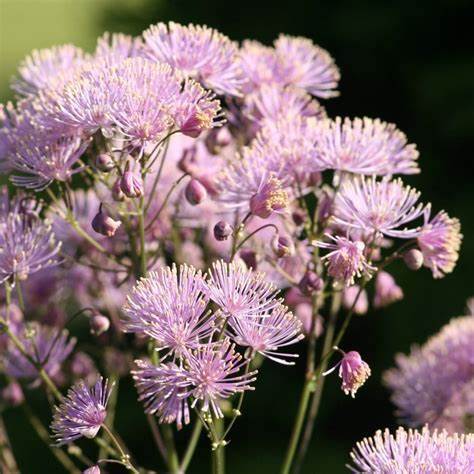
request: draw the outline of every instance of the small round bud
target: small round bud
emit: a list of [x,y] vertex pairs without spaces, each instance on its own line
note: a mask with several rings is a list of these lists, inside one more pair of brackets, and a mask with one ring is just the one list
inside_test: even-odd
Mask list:
[[110,237],[114,236],[118,228],[119,228],[122,222],[115,220],[103,211],[99,209],[99,211],[93,219],[91,224],[94,231],[100,234],[105,236]]
[[1,398],[7,405],[12,406],[17,406],[23,403],[24,397],[23,391],[20,385],[16,382],[10,382],[1,392]]
[[272,248],[274,253],[277,258],[281,258],[290,256],[294,254],[295,249],[293,241],[287,236],[281,236],[277,234],[272,240]]
[[194,178],[190,180],[185,189],[185,196],[188,202],[192,205],[198,205],[206,198],[207,194],[206,188],[202,185],[200,181]]
[[300,290],[304,295],[309,296],[313,293],[319,291],[323,288],[323,281],[315,272],[307,270],[300,282],[298,286]]
[[191,174],[192,175],[195,168],[195,164],[194,164],[196,157],[196,151],[197,153],[196,147],[192,147],[187,149],[183,152],[182,156],[178,162],[178,168],[185,173]]
[[110,320],[105,316],[97,313],[90,317],[90,330],[91,334],[98,336],[107,331],[110,327]]
[[108,172],[112,170],[115,166],[115,164],[111,156],[107,153],[101,153],[96,157],[95,161],[95,165],[97,169],[103,172]]
[[143,195],[143,181],[139,175],[129,170],[126,170],[120,179],[120,188],[125,195],[130,198],[135,198],[139,197]]
[[83,474],[99,474],[101,473],[100,469],[98,465],[93,465],[95,466],[92,466],[83,471]]
[[247,268],[255,270],[257,269],[257,257],[256,253],[252,250],[248,249],[242,249],[239,253],[239,257],[240,257],[247,267]]
[[205,144],[209,152],[214,155],[218,154],[222,148],[229,145],[232,140],[232,136],[229,131],[227,127],[213,128],[208,134],[205,139]]
[[113,185],[111,190],[114,201],[120,202],[124,200],[126,196],[125,195],[121,189],[121,182],[120,184],[121,179],[119,178],[118,178]]
[[220,220],[222,221],[217,222],[214,227],[214,235],[215,239],[219,241],[223,241],[227,240],[230,235],[232,234],[233,230],[230,224],[229,225],[226,221]]
[[414,271],[418,270],[422,267],[424,259],[421,251],[417,249],[412,249],[410,250],[409,250],[403,254],[403,259],[406,265],[410,270],[414,270]]

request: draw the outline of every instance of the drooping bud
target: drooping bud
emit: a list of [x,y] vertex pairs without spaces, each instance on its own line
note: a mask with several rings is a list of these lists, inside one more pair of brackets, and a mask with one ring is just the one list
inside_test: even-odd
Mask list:
[[283,188],[281,181],[273,175],[270,178],[262,182],[256,194],[251,197],[250,202],[250,209],[251,213],[263,219],[268,218],[274,212],[283,212],[288,206],[289,201],[287,192]]
[[1,391],[1,400],[6,404],[10,406],[17,406],[22,404],[24,400],[24,396],[23,391],[20,385],[15,381],[11,382],[5,387]]
[[99,313],[96,313],[90,317],[90,330],[91,334],[98,336],[107,331],[110,327],[110,320],[105,316]]
[[96,168],[103,172],[108,172],[112,170],[115,166],[115,164],[110,154],[106,153],[102,153],[97,156],[95,160],[95,164]]
[[365,382],[371,374],[371,370],[368,364],[363,361],[359,353],[355,351],[344,353],[344,356],[340,363],[339,372],[339,376],[342,380],[342,389],[346,395],[350,395],[354,398],[356,392]]
[[113,185],[111,190],[114,201],[120,202],[124,200],[126,196],[125,195],[121,189],[121,180],[122,179],[118,178]]
[[323,287],[323,281],[315,272],[308,270],[304,275],[297,286],[304,295],[309,296],[315,292],[320,291]]
[[344,289],[342,295],[342,303],[345,309],[349,310],[353,309],[354,313],[361,315],[367,313],[369,304],[367,293],[364,289],[361,292],[359,285],[354,285]]
[[272,240],[272,248],[274,253],[277,258],[281,258],[290,256],[294,254],[295,248],[294,244],[291,238],[287,236],[281,235],[276,234]]
[[242,249],[239,253],[239,257],[240,257],[247,267],[247,268],[255,270],[257,269],[257,256],[255,251],[248,249]]
[[424,259],[421,251],[417,249],[412,249],[410,250],[409,250],[403,254],[403,260],[408,268],[415,271],[420,269],[422,267]]
[[300,226],[303,225],[306,220],[306,213],[301,209],[296,209],[296,210],[292,212],[292,217],[293,221],[296,226]]
[[121,223],[120,221],[115,220],[111,217],[104,211],[102,211],[102,205],[99,211],[93,219],[91,224],[94,231],[100,234],[105,236],[110,237],[114,236]]
[[185,149],[182,156],[178,162],[178,168],[185,173],[192,175],[195,168],[196,168],[195,163],[197,150],[195,146]]
[[380,271],[377,275],[375,282],[375,294],[373,303],[375,308],[379,308],[387,306],[403,298],[403,290],[396,284],[395,280],[388,272]]
[[215,224],[213,232],[214,232],[214,236],[216,240],[220,241],[224,241],[228,239],[228,237],[232,234],[233,230],[232,226],[230,224],[223,220],[221,220]]
[[209,152],[214,155],[218,154],[222,148],[229,145],[232,140],[232,136],[229,131],[227,127],[213,128],[207,135],[205,139],[205,144]]
[[185,189],[185,196],[188,202],[192,205],[198,205],[206,198],[207,194],[206,188],[202,185],[200,181],[194,178],[190,180]]
[[135,173],[129,169],[129,163],[128,161],[124,172],[120,179],[120,188],[125,195],[130,198],[135,198],[139,197],[143,195],[143,182],[141,177],[139,174]]

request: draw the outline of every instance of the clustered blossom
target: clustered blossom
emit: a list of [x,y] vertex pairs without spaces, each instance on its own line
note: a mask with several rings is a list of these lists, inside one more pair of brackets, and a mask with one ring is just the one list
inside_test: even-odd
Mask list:
[[473,343],[474,339],[474,317],[470,315],[454,319],[441,329],[439,333],[431,338],[421,347],[415,346],[409,355],[398,354],[396,358],[397,367],[385,372],[384,381],[392,392],[392,400],[396,406],[398,416],[411,426],[421,426],[427,423],[434,428],[445,429],[451,432],[462,432],[469,429],[469,419],[474,413],[474,398],[472,394],[474,375]]
[[351,454],[352,466],[348,466],[352,472],[358,473],[373,472],[381,472],[389,474],[404,473],[413,473],[417,472],[426,473],[438,472],[443,473],[469,473],[474,463],[474,434],[462,435],[456,434],[450,435],[444,431],[431,431],[426,427],[421,431],[409,430],[399,427],[394,435],[387,429],[383,432],[378,430],[373,437],[364,439],[357,443]]
[[55,407],[55,412],[51,427],[55,441],[58,446],[70,443],[81,437],[94,438],[105,421],[107,404],[113,385],[109,386],[108,381],[101,378],[99,378],[93,386],[88,387],[84,381],[80,381],[70,388],[67,395],[59,406]]

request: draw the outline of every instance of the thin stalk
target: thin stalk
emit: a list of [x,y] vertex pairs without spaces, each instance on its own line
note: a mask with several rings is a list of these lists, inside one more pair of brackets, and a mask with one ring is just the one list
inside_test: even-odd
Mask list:
[[25,307],[23,294],[20,281],[15,275],[15,283],[16,291],[18,299],[19,306],[23,313],[25,311]]
[[[270,227],[274,228],[276,233],[278,233],[278,228],[273,224],[265,224],[254,231],[252,232],[242,240],[239,244],[235,243],[233,246],[230,260],[232,261],[235,256],[237,252],[249,239],[262,230],[266,228]],[[241,230],[240,227],[244,226],[244,220],[241,225],[239,227],[239,231]],[[237,242],[237,238],[236,236],[235,242]]]
[[126,468],[135,474],[139,474],[139,472],[133,465],[130,460],[130,456],[125,452],[117,438],[113,433],[111,429],[105,424],[101,426],[117,449],[120,455],[122,463]]
[[172,429],[168,424],[163,427],[163,433],[165,445],[167,449],[168,456],[167,461],[169,470],[171,474],[179,474],[180,470],[179,464],[179,460],[175,446],[173,433]]
[[[115,419],[115,414],[117,402],[119,387],[119,378],[115,377],[110,379],[111,385],[115,384],[114,388],[111,392],[107,409],[107,413],[105,423],[109,426],[113,428]],[[106,452],[105,448],[101,446],[99,452],[99,458],[105,458]]]
[[6,472],[13,474],[20,474],[11,446],[6,427],[2,417],[0,413],[0,470],[2,469]]
[[59,462],[68,472],[76,474],[80,474],[81,472],[75,465],[65,452],[51,444],[48,431],[44,426],[40,420],[35,416],[29,407],[25,404],[23,404],[23,408],[25,415],[28,419],[31,425],[34,429],[39,438],[48,446],[54,456]]
[[140,199],[140,210],[138,218],[138,222],[140,242],[140,271],[142,277],[146,276],[147,270],[147,262],[146,249],[145,234],[144,215],[145,211],[144,206],[144,198],[143,195]]
[[166,448],[158,426],[155,418],[152,414],[147,414],[146,417],[148,423],[155,443],[164,461],[167,462],[168,456]]
[[202,422],[198,418],[195,422],[192,433],[190,438],[180,466],[180,471],[184,474],[188,467],[194,454],[196,448],[203,428]]

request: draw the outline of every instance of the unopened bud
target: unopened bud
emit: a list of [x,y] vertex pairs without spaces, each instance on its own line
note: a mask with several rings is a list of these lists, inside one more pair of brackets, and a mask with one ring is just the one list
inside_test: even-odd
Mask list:
[[24,397],[23,391],[19,383],[13,381],[8,384],[1,392],[1,398],[7,405],[12,406],[17,406],[23,403]]
[[410,250],[409,250],[403,254],[403,259],[405,263],[410,270],[418,270],[422,267],[424,259],[421,251],[417,249],[412,249]]
[[206,188],[203,186],[199,180],[193,178],[190,180],[185,189],[185,196],[188,202],[192,205],[198,205],[206,198],[207,194]]
[[110,320],[106,316],[99,314],[101,313],[97,313],[90,317],[90,330],[91,334],[98,336],[105,332],[109,329],[110,325]]
[[105,236],[110,237],[114,236],[121,223],[120,221],[115,220],[103,211],[100,209],[99,211],[93,219],[91,224],[94,231],[100,234]]
[[124,194],[128,197],[133,198],[139,197],[143,195],[143,183],[141,177],[137,174],[129,170],[126,170],[120,179],[120,188]]
[[299,209],[297,209],[292,213],[292,217],[293,221],[296,226],[300,226],[303,225],[306,219],[306,214],[303,210]]
[[115,166],[115,164],[112,158],[109,154],[105,153],[102,153],[97,156],[95,160],[95,164],[96,168],[100,170],[100,171],[107,172],[111,171]]
[[98,465],[93,465],[95,466],[92,466],[83,471],[83,474],[100,474],[100,469]]
[[205,144],[209,152],[214,155],[218,154],[221,149],[222,148],[229,145],[232,140],[232,136],[227,128],[228,127],[213,128],[208,134],[205,140]]
[[217,222],[214,227],[214,235],[215,239],[219,241],[223,241],[227,240],[230,235],[232,234],[233,230],[231,226],[226,221],[220,220],[222,221]]
[[119,177],[115,182],[112,187],[112,197],[115,201],[120,202],[124,200],[125,199],[125,195],[121,189],[121,180]]
[[257,269],[257,256],[255,252],[255,251],[248,249],[242,249],[239,253],[239,257],[240,257],[247,267],[247,268],[255,270]]
[[287,236],[281,235],[276,234],[272,241],[272,248],[274,253],[277,258],[281,258],[290,256],[294,254],[295,249],[293,241]]
[[307,270],[300,282],[298,286],[300,290],[304,295],[309,296],[313,293],[319,291],[323,288],[323,281],[315,272]]

